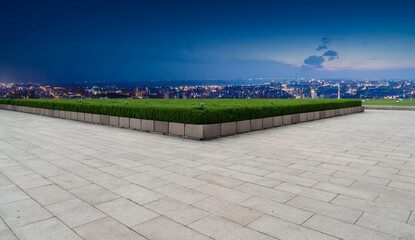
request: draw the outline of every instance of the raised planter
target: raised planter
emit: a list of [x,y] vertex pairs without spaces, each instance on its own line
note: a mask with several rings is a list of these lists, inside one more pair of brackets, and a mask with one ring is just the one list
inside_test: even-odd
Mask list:
[[[0,104],[0,109],[11,110],[43,115],[88,122],[99,124],[115,126],[143,131],[160,133],[174,135],[196,139],[210,139],[268,128],[275,127],[309,121],[344,115],[354,113],[363,112],[365,108],[362,106],[347,108],[312,112],[287,115],[231,122],[216,124],[189,124],[130,118],[105,115],[86,113],[55,110],[19,106]],[[402,107],[402,110],[415,110],[413,107]],[[387,109],[398,109],[395,107],[387,106]],[[382,109],[376,105],[374,109]]]
[[273,126],[273,117],[268,117],[270,118],[263,118],[262,125],[263,129],[272,128]]
[[142,120],[140,119],[130,118],[130,128],[134,129],[135,130],[142,130]]
[[301,113],[300,116],[300,122],[304,122],[308,121],[308,113]]
[[85,113],[85,120],[84,118],[85,122],[91,122],[89,123],[93,122],[93,114],[89,113]]
[[282,116],[275,116],[277,117],[273,117],[273,127],[277,127],[282,126],[283,122],[283,120]]
[[130,128],[130,118],[123,117],[119,117],[119,126],[123,128]]
[[100,124],[101,122],[101,115],[97,114],[92,114],[92,122],[96,124]]
[[282,115],[282,119],[283,121],[282,120],[283,125],[288,125],[292,124],[292,115],[284,115],[283,117]]
[[117,116],[110,116],[110,122],[109,122],[111,126],[119,126],[119,117]]
[[261,130],[263,127],[263,119],[254,119],[250,120],[251,127],[250,125],[251,132],[252,131]]
[[154,132],[154,121],[152,120],[147,120],[143,119],[141,122],[142,131],[153,132]]
[[292,114],[291,117],[291,123],[294,124],[301,122],[300,121],[300,114]]
[[108,115],[100,115],[100,123],[104,125],[110,125],[110,116]]
[[169,134],[173,135],[184,136],[185,134],[185,125],[186,124],[182,123],[169,122]]
[[203,125],[189,124],[185,124],[185,136],[190,138],[201,139],[210,139],[220,137],[220,124],[209,124]]
[[85,113],[80,113],[79,111],[77,118],[78,121],[85,121]]
[[220,135],[222,136],[226,136],[236,134],[237,132],[237,122],[228,122],[224,123],[221,123]]
[[78,113],[76,112],[69,112],[71,113],[70,118],[72,120],[78,120]]
[[169,134],[169,122],[159,121],[154,121],[154,131],[159,133],[168,134]]
[[237,126],[237,133],[242,133],[251,131],[251,121],[249,120],[245,120],[243,121],[238,121],[236,122]]

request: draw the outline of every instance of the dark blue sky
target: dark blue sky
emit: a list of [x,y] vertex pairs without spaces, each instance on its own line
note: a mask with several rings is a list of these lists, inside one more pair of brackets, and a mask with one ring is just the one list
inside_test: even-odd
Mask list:
[[308,1],[304,0],[282,1],[125,1],[3,1],[0,8],[0,82],[17,81],[45,81],[53,83],[67,83],[83,81],[99,81],[118,82],[178,79],[230,79],[272,77],[363,78],[415,78],[415,4],[397,0],[393,1]]

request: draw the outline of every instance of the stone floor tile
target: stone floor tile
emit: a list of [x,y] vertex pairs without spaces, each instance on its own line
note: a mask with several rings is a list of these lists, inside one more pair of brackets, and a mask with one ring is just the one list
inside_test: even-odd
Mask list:
[[161,216],[136,226],[132,228],[137,232],[149,239],[156,240],[167,240],[165,239],[174,240],[206,240],[211,239],[193,230],[175,222],[166,218]]
[[415,212],[412,212],[407,222],[410,224],[415,225]]
[[102,175],[98,175],[86,177],[90,182],[95,183],[95,184],[113,191],[113,190],[117,189],[122,186],[123,186],[131,184],[127,181],[113,176],[108,174],[100,174]]
[[277,172],[274,172],[265,176],[268,178],[270,178],[285,182],[289,182],[290,183],[299,185],[307,187],[310,187],[319,182],[317,181],[312,179],[304,178],[292,175],[285,174]]
[[121,196],[94,184],[90,184],[83,186],[79,187],[70,189],[69,192],[70,192],[79,198],[91,205],[95,205],[109,201],[116,199],[121,197]]
[[48,179],[63,188],[65,189],[69,189],[82,186],[89,184],[90,184],[90,182],[73,174],[65,174],[63,175],[55,176]]
[[370,213],[399,221],[406,222],[411,212],[411,211],[403,208],[399,208],[392,205],[382,205],[375,202],[368,201],[350,197],[341,195],[338,195],[335,199],[330,202],[336,205],[344,206],[348,208],[357,210]]
[[414,191],[415,193],[415,184],[413,183],[407,183],[395,180],[392,180],[388,185],[388,187],[390,187],[406,190],[410,191]]
[[40,175],[46,178],[50,178],[51,177],[60,175],[69,174],[69,172],[59,167],[52,165],[48,166],[45,166],[33,168],[34,171]]
[[276,189],[293,194],[298,195],[299,195],[323,201],[328,202],[335,198],[337,195],[336,193],[328,192],[310,188],[288,183],[283,183],[281,184],[276,186],[275,189]]
[[3,204],[21,200],[29,198],[29,196],[20,189],[14,185],[5,185],[7,186],[0,187],[0,204]]
[[171,184],[170,185],[166,185],[153,189],[155,191],[161,194],[180,201],[189,204],[199,201],[207,197],[208,197],[208,195],[189,189],[175,185]]
[[366,191],[354,188],[351,188],[339,185],[329,183],[325,183],[321,182],[313,186],[313,188],[325,191],[348,196],[362,199],[372,201],[376,199],[376,198],[379,194],[378,193]]
[[128,185],[122,186],[114,190],[116,193],[141,205],[163,198],[164,196],[158,193],[139,186],[134,184],[130,184]]
[[48,185],[46,186],[39,187],[35,188],[33,188],[26,190],[26,191],[30,196],[41,204],[43,205],[47,205],[51,204],[68,200],[74,198],[74,196],[56,185]]
[[213,174],[224,176],[229,176],[237,173],[237,172],[232,170],[221,167],[219,167],[211,165],[204,165],[197,167],[197,169]]
[[337,238],[300,226],[268,215],[265,215],[260,218],[254,221],[247,226],[251,228],[269,235],[282,240],[297,240],[301,239],[314,240],[336,240]]
[[293,198],[296,195],[289,193],[285,192],[275,189],[261,186],[249,183],[246,183],[246,184],[239,186],[235,188],[236,190],[254,195],[262,198],[267,199],[281,203],[284,203]]
[[155,212],[174,220],[175,221],[184,225],[186,225],[202,218],[208,215],[208,213],[204,211],[176,200],[168,198],[164,198],[145,205],[145,207]]
[[156,188],[161,186],[169,184],[169,183],[158,178],[149,176],[142,173],[135,173],[137,174],[130,175],[123,178],[123,179],[140,186],[150,189]]
[[204,172],[200,170],[182,165],[173,165],[165,168],[164,169],[171,172],[175,172],[175,173],[189,177],[194,177],[203,174]]
[[231,188],[237,187],[238,186],[244,184],[244,182],[239,180],[234,179],[232,178],[214,174],[208,173],[206,173],[195,177],[198,179],[217,185],[224,187]]
[[194,188],[195,190],[208,195],[228,201],[235,202],[237,203],[245,200],[252,197],[252,195],[231,189],[212,184],[207,184]]
[[46,208],[56,216],[63,222],[67,225],[72,228],[100,219],[106,216],[106,215],[84,202],[78,199],[72,199],[65,201],[46,206]]
[[51,218],[28,225],[15,229],[14,228],[14,232],[20,240],[82,240],[82,238],[80,237],[69,228],[56,218]]
[[134,203],[124,198],[119,198],[121,199],[116,199],[108,202],[97,205],[96,207],[110,216],[119,221],[125,225],[131,227],[147,221],[156,217],[159,216],[158,214],[145,208]]
[[0,175],[0,187],[8,185],[12,185],[12,182],[6,178],[6,177],[1,174]]
[[131,175],[137,172],[130,170],[126,168],[115,165],[109,165],[111,166],[107,166],[99,168],[98,169],[102,171],[112,175],[116,177],[123,177]]
[[37,174],[27,174],[29,175],[24,175],[16,177],[11,178],[10,180],[22,189],[28,189],[43,186],[48,185],[53,183]]
[[111,218],[107,217],[90,223],[85,224],[81,226],[74,228],[75,232],[79,234],[84,240],[112,240],[116,239],[125,240],[144,240],[145,238],[136,233],[117,221]]
[[320,215],[316,214],[303,224],[303,226],[343,239],[352,239],[357,240],[361,239],[370,240],[398,240],[399,238],[386,234],[366,228],[356,225],[344,222]]
[[211,215],[193,223],[189,225],[189,227],[212,238],[220,240],[253,240],[251,239],[260,240],[269,240],[273,239],[273,238],[248,228],[245,228],[237,224],[222,218],[215,216]]
[[232,221],[237,223],[243,226],[249,223],[263,215],[261,212],[247,208],[231,202],[229,202],[214,198],[208,198],[193,204],[193,206],[197,207],[206,211],[207,212],[212,213],[216,215]]
[[31,199],[22,200],[0,205],[0,216],[7,224],[12,229],[52,217],[50,213],[35,201]]
[[144,166],[141,166],[133,168],[134,171],[140,172],[152,177],[158,177],[169,174],[172,172],[168,171],[155,167],[147,165]]
[[283,219],[287,221],[299,224],[303,223],[305,221],[313,215],[314,213],[294,207],[264,199],[258,197],[254,197],[240,204],[244,206],[267,214]]
[[335,177],[323,174],[311,172],[305,172],[299,175],[300,177],[309,178],[322,182],[326,182],[341,185],[345,186],[349,186],[356,180],[346,179],[348,178]]
[[16,236],[14,234],[9,228],[3,221],[0,217],[0,239],[9,240],[17,240]]
[[230,176],[230,177],[246,182],[247,182],[259,185],[266,187],[273,187],[281,183],[281,181],[276,180],[255,175],[247,173],[238,173],[236,174]]
[[347,222],[351,223],[355,223],[360,216],[361,216],[363,212],[340,206],[329,203],[308,198],[300,196],[297,196],[286,203],[286,204],[295,207],[312,212],[327,216]]
[[240,164],[236,164],[229,166],[226,168],[240,172],[242,172],[256,175],[263,176],[270,173],[270,171],[268,170],[264,170],[264,169],[247,166]]
[[178,174],[174,173],[171,174],[160,176],[160,179],[180,186],[188,188],[193,188],[202,185],[206,184],[206,182],[204,181],[193,178]]
[[390,181],[389,179],[381,178],[365,175],[341,171],[337,171],[332,175],[336,177],[346,178],[351,180],[356,181],[371,183],[383,185],[387,185]]
[[8,167],[3,167],[1,164],[0,167],[0,173],[9,178],[11,178],[26,175],[30,174],[34,174],[34,171],[25,166],[20,165]]
[[364,213],[360,219],[358,220],[356,224],[365,227],[379,231],[385,233],[399,237],[403,239],[415,239],[415,227],[409,224],[400,222],[371,214],[369,213]]

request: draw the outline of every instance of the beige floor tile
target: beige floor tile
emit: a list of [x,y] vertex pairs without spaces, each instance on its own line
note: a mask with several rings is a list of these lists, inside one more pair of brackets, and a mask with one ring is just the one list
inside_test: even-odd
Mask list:
[[163,198],[165,199],[158,200],[145,205],[145,207],[152,210],[177,222],[186,225],[190,223],[200,219],[208,215],[208,213],[204,211],[176,200],[168,198]]
[[10,203],[0,205],[0,215],[2,219],[6,222],[8,226],[12,228],[16,228],[22,226],[39,221],[52,217],[52,214],[50,213],[35,201],[31,199],[26,199],[24,200],[18,201]]
[[134,230],[149,239],[156,240],[168,240],[166,239],[173,240],[206,240],[211,239],[193,230],[173,221],[168,219],[164,217],[159,217],[146,222],[141,224],[137,226],[133,227]]
[[112,240],[116,239],[125,240],[144,240],[145,238],[136,233],[117,221],[111,218],[107,217],[75,228],[75,232],[79,234],[84,240]]
[[68,201],[61,202],[46,206],[46,208],[56,216],[63,222],[71,228],[79,226],[105,217],[105,214],[84,202],[76,198],[77,199],[66,200]]
[[131,227],[147,221],[156,217],[160,215],[154,212],[136,204],[124,198],[113,200],[108,202],[97,205],[96,207],[110,216],[119,221],[125,225]]

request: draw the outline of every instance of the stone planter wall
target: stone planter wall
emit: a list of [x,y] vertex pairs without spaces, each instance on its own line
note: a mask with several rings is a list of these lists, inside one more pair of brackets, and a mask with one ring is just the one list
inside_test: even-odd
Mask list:
[[372,105],[368,105],[363,107],[366,109],[370,109],[381,110],[411,110],[415,111],[415,107],[413,106],[388,106]]
[[210,139],[259,130],[304,122],[362,112],[366,108],[362,106],[347,108],[296,114],[272,117],[231,122],[216,124],[189,124],[130,118],[105,115],[54,110],[10,105],[0,104],[0,109],[24,112],[40,115],[79,121],[97,124],[113,126],[148,132],[153,132],[190,138],[203,140]]

